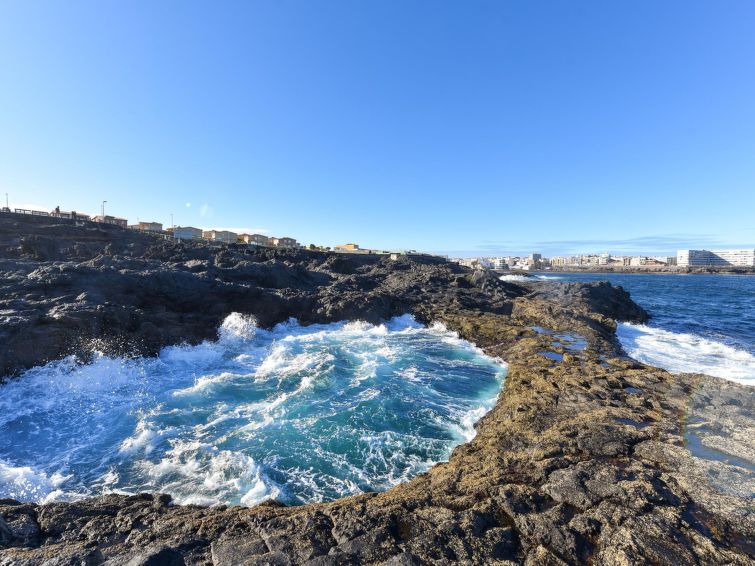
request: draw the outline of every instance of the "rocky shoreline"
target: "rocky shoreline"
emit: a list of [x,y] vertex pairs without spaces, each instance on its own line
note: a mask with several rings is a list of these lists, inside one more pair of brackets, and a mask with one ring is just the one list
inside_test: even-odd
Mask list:
[[450,460],[387,492],[354,496],[329,503],[290,507],[271,502],[249,508],[174,506],[167,495],[107,495],[69,503],[32,504],[0,499],[0,564],[452,564],[752,564],[755,559],[755,472],[707,457],[692,445],[693,438],[751,462],[755,435],[753,396],[749,388],[700,375],[676,375],[626,359],[615,337],[616,320],[644,321],[648,315],[621,289],[605,284],[565,284],[537,281],[513,284],[430,257],[404,258],[231,248],[165,242],[138,235],[41,224],[12,225],[0,223],[0,375],[8,375],[74,353],[83,359],[94,350],[120,355],[155,355],[163,345],[212,339],[221,320],[232,311],[253,314],[264,327],[294,317],[305,323],[360,319],[375,322],[409,312],[423,322],[439,321],[510,366],[496,406],[476,424],[477,437],[453,451]]

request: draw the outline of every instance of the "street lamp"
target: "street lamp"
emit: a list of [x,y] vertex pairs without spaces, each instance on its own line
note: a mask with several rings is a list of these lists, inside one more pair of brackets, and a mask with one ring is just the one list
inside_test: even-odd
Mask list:
[[101,210],[101,215],[104,222],[105,212],[105,204],[108,202],[105,200],[102,201]]

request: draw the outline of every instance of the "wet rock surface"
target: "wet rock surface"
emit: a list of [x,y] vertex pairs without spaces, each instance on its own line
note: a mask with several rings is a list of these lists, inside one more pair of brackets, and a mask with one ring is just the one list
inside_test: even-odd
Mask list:
[[[317,253],[209,249],[201,246],[179,246],[152,240],[139,249],[99,252],[87,259],[64,256],[42,262],[12,246],[3,263],[0,333],[3,367],[13,372],[68,353],[85,354],[93,341],[114,351],[151,354],[164,344],[213,338],[218,323],[233,310],[253,314],[266,326],[294,315],[305,323],[358,318],[374,321],[410,311],[423,321],[440,321],[491,354],[509,361],[509,373],[496,406],[477,423],[477,437],[453,451],[450,460],[387,492],[349,497],[331,503],[286,507],[271,501],[252,508],[179,506],[161,494],[107,495],[76,502],[39,505],[0,499],[0,564],[529,564],[752,564],[755,559],[752,479],[746,466],[753,448],[752,390],[701,375],[676,375],[626,359],[615,338],[615,319],[641,321],[647,316],[623,291],[609,285],[510,284],[431,258],[388,258]],[[732,456],[712,461],[690,445],[689,432],[699,423],[697,437]],[[578,336],[585,344],[574,349],[560,335]],[[541,352],[556,352],[561,358],[546,358]],[[40,347],[24,347],[28,340],[39,341]]]

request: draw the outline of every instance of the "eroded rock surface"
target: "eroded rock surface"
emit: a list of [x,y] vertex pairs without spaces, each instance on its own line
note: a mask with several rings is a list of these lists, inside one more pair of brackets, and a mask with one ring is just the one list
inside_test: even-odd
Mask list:
[[[431,258],[400,259],[298,252],[218,250],[153,241],[142,249],[100,254],[83,261],[63,255],[54,261],[39,261],[13,248],[3,264],[0,339],[13,347],[2,350],[4,369],[18,370],[70,352],[86,353],[87,344],[72,337],[82,334],[120,352],[154,353],[163,344],[211,338],[223,317],[233,311],[252,313],[266,326],[293,315],[305,322],[361,318],[373,321],[409,311],[423,321],[440,321],[491,354],[509,361],[509,374],[496,406],[478,423],[475,440],[456,448],[448,462],[386,492],[346,498],[330,503],[288,508],[272,502],[249,508],[174,506],[167,495],[103,495],[78,502],[39,505],[0,499],[0,564],[455,564],[752,564],[755,559],[752,471],[740,465],[751,457],[753,421],[751,389],[700,375],[676,376],[625,358],[615,338],[615,319],[642,321],[647,316],[623,291],[607,284],[563,285],[547,282],[514,285]],[[688,449],[690,426],[704,422],[709,440],[739,460],[710,460]],[[28,339],[39,340],[42,348],[25,349]],[[578,348],[562,335],[581,338]]]

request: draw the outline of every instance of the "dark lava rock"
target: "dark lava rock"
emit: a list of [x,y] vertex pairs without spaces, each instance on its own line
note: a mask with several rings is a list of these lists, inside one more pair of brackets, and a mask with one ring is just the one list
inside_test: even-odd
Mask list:
[[[297,507],[263,504],[252,508],[175,506],[165,494],[104,495],[78,501],[39,505],[0,499],[0,564],[485,564],[561,565],[566,564],[755,564],[755,522],[748,470],[732,462],[706,460],[687,447],[687,418],[695,426],[702,446],[712,442],[742,461],[752,457],[752,389],[697,375],[679,376],[626,359],[615,338],[615,319],[642,321],[648,316],[623,290],[604,284],[503,283],[490,273],[471,271],[432,257],[406,257],[393,261],[385,257],[171,243],[124,232],[71,226],[51,227],[35,220],[26,226],[0,219],[0,319],[0,365],[7,374],[71,353],[86,357],[92,342],[112,353],[155,354],[162,345],[213,338],[219,323],[232,311],[254,315],[264,327],[294,316],[305,324],[357,318],[374,321],[409,312],[422,321],[439,321],[510,365],[505,385],[495,407],[476,424],[477,437],[455,449],[449,460],[386,492]],[[588,346],[569,352],[557,343],[556,332],[581,336]],[[560,353],[559,362],[540,355],[548,351]]]

